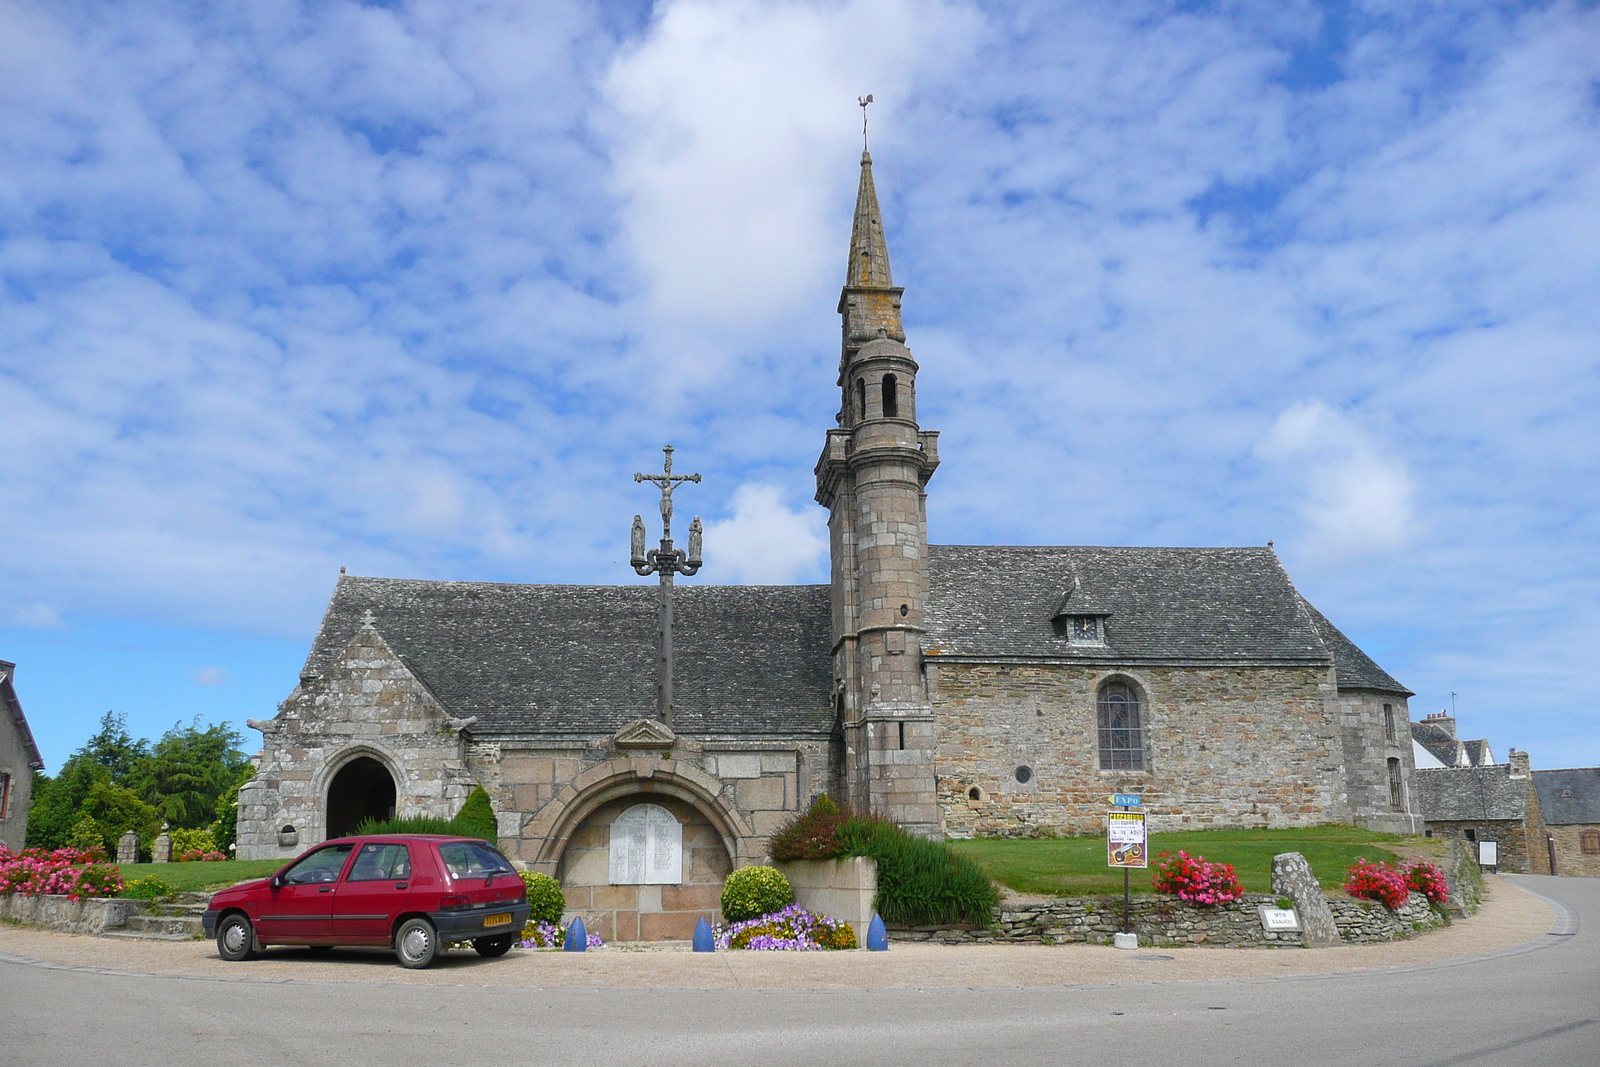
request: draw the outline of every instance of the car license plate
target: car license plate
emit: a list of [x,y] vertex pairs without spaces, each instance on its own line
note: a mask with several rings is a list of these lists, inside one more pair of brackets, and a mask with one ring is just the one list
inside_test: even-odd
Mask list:
[[508,912],[499,914],[486,916],[483,921],[484,927],[489,927],[508,924],[512,921],[512,915]]

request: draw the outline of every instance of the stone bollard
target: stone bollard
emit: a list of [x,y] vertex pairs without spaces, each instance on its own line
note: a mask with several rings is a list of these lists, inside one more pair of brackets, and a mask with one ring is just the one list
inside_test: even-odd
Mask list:
[[129,865],[138,863],[138,838],[136,833],[130,830],[122,834],[118,842],[116,861],[119,865]]
[[172,841],[170,835],[164,831],[154,841],[152,851],[152,863],[166,863],[171,862]]
[[1273,859],[1271,884],[1273,893],[1293,899],[1302,931],[1302,943],[1307,947],[1325,947],[1336,946],[1342,943],[1331,908],[1305,857],[1297,851],[1275,855]]

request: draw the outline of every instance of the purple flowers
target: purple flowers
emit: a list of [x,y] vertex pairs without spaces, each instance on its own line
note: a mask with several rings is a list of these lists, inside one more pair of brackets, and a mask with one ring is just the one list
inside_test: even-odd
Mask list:
[[816,914],[796,904],[792,904],[779,911],[727,926],[719,925],[715,933],[717,948],[724,949],[807,951],[856,948],[855,933],[848,924],[828,916]]
[[[538,922],[529,921],[524,927],[521,940],[516,943],[516,947],[527,949],[561,949],[565,942],[567,926],[542,921]],[[603,947],[604,941],[596,934],[588,933],[586,939],[587,947],[592,949]]]

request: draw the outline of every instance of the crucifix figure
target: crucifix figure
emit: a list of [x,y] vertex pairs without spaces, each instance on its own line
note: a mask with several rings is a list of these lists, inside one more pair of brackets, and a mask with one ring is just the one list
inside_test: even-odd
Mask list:
[[664,471],[658,475],[635,473],[635,482],[651,482],[660,488],[663,532],[658,549],[645,550],[646,530],[640,514],[634,517],[631,535],[631,565],[638,575],[658,574],[660,609],[657,718],[670,729],[673,718],[672,680],[673,676],[673,582],[675,574],[694,575],[700,568],[703,530],[700,518],[696,516],[691,523],[687,553],[673,547],[671,524],[673,509],[672,493],[684,482],[700,483],[701,474],[672,475],[673,446],[664,446]]

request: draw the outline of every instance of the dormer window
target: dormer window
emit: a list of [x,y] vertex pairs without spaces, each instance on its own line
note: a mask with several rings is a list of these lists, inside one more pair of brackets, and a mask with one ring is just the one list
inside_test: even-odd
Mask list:
[[1065,617],[1065,627],[1070,645],[1104,645],[1102,617],[1094,615],[1074,615]]

